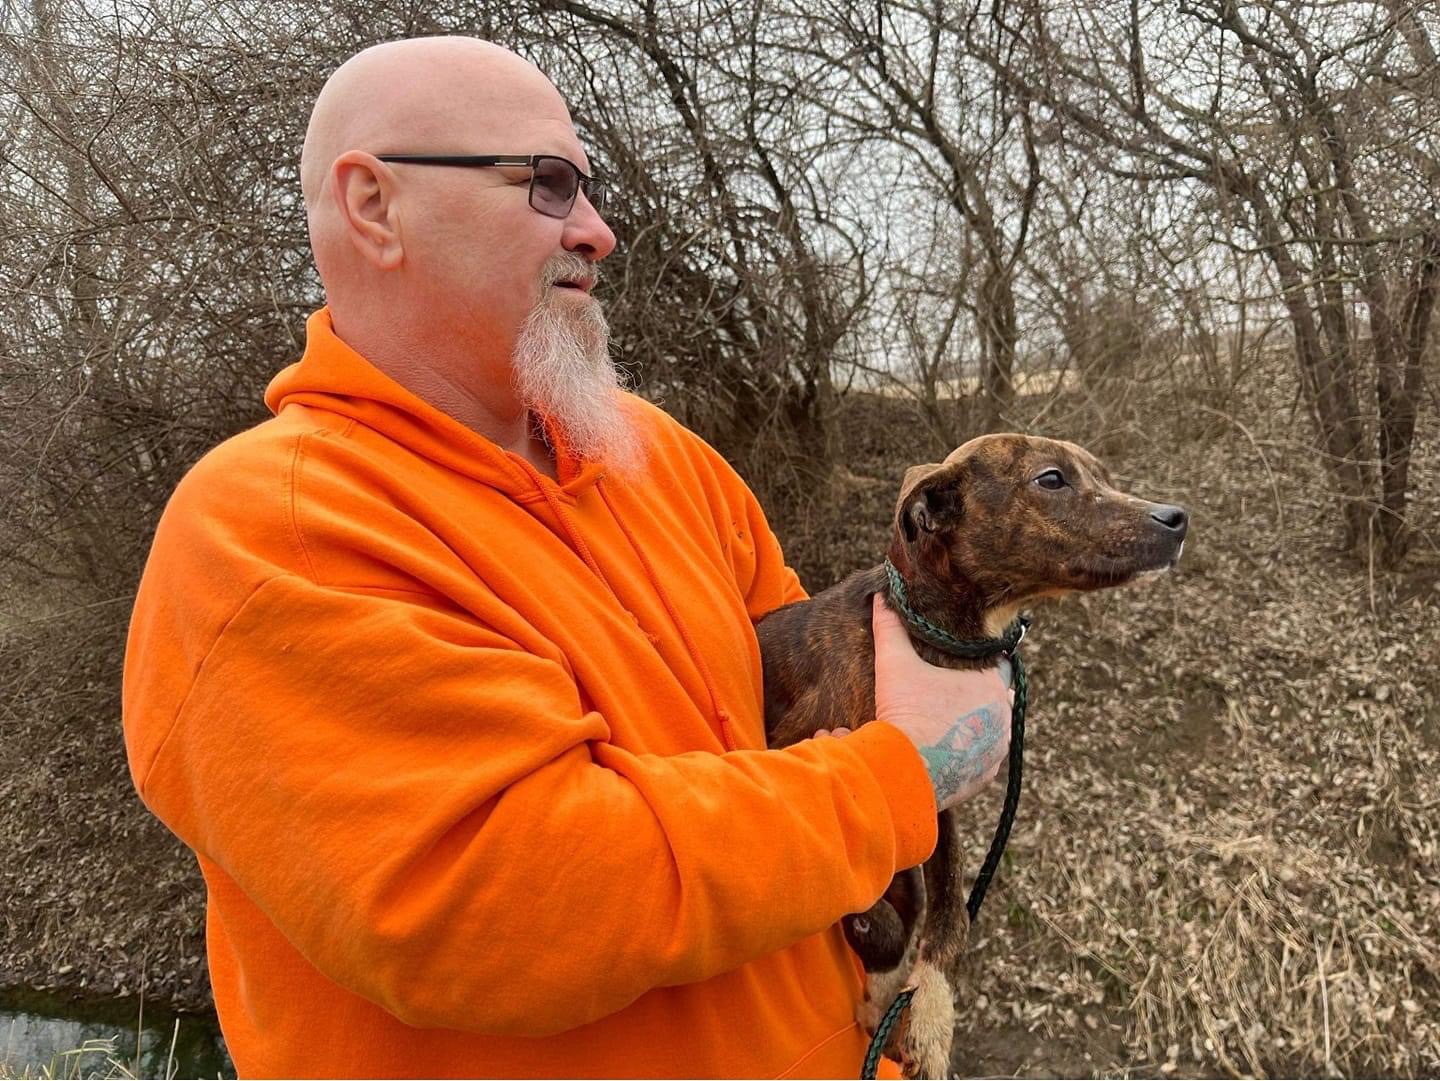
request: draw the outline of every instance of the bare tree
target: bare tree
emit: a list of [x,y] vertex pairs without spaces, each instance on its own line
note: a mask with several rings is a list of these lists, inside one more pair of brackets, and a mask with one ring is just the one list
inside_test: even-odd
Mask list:
[[[1283,1],[1241,4],[1228,0],[1197,0],[1178,9],[1131,0],[1126,10],[1071,5],[1054,11],[1034,2],[993,10],[1005,45],[986,54],[1000,79],[1044,106],[1070,138],[1104,155],[1109,168],[1120,175],[1208,187],[1216,195],[1209,212],[1272,263],[1292,326],[1297,364],[1316,426],[1322,460],[1342,505],[1345,545],[1362,554],[1378,541],[1383,559],[1398,563],[1408,546],[1405,511],[1411,444],[1440,265],[1440,158],[1434,151],[1439,73],[1432,48],[1433,14],[1416,7],[1342,3],[1319,9]],[[1375,394],[1375,412],[1364,409],[1361,379],[1368,357]],[[1366,312],[1369,335],[1363,342],[1349,314],[1353,297]]]
[[919,173],[925,195],[947,206],[973,242],[975,271],[965,303],[973,315],[980,356],[982,427],[995,428],[1012,401],[1019,325],[1015,282],[1043,177],[1028,93],[996,80],[974,56],[974,38],[992,34],[979,3],[922,4],[838,0],[821,5],[797,5],[788,17],[803,28],[807,39],[800,53],[810,63],[798,85],[854,138],[863,139],[871,152],[870,169],[889,167],[892,182],[907,169]]
[[[1011,404],[1023,340],[1047,364],[1056,358],[1124,390],[1123,367],[1183,324],[1213,386],[1240,378],[1244,351],[1232,345],[1223,371],[1204,287],[1218,239],[1241,265],[1263,259],[1279,289],[1324,468],[1342,505],[1346,544],[1361,552],[1376,537],[1390,560],[1403,556],[1410,459],[1440,269],[1440,99],[1433,11],[1392,0],[1326,6],[1197,0],[1183,9],[1133,0],[1125,10],[1031,0],[1000,6],[759,0],[663,7],[648,0],[409,4],[374,12],[331,0],[318,18],[299,21],[287,0],[257,4],[150,1],[111,8],[37,0],[8,10],[0,43],[0,198],[8,257],[0,273],[0,487],[5,559],[53,576],[123,588],[133,580],[157,513],[180,474],[209,446],[263,415],[259,393],[269,375],[299,351],[304,315],[322,300],[308,257],[295,169],[305,115],[326,73],[352,52],[378,41],[425,33],[483,33],[536,58],[560,83],[598,163],[618,180],[614,223],[623,247],[608,287],[617,352],[643,388],[710,437],[761,481],[825,475],[838,373],[861,361],[882,372],[909,356],[930,428],[945,441],[1023,414]],[[979,418],[948,400],[968,363],[980,364]],[[1179,236],[1187,216],[1205,226]]]
[[258,397],[266,373],[295,342],[293,326],[307,278],[303,224],[287,186],[284,133],[295,126],[277,106],[287,90],[273,72],[247,62],[239,39],[225,43],[165,11],[135,7],[100,14],[84,6],[35,0],[26,12],[13,12],[0,42],[8,132],[0,152],[0,201],[10,234],[0,284],[9,336],[0,386],[7,421],[0,437],[0,526],[9,540],[4,557],[53,577],[86,582],[111,593],[128,587],[159,509],[180,475],[202,450],[264,411]]
[[621,356],[640,370],[642,382],[734,457],[765,464],[774,478],[777,453],[810,481],[828,469],[830,447],[826,424],[834,399],[834,366],[871,298],[866,259],[872,243],[865,222],[846,215],[814,161],[824,153],[773,57],[761,48],[765,4],[698,4],[681,12],[646,4],[601,6],[575,0],[541,0],[531,10],[527,43],[569,91],[582,134],[617,180],[621,196],[614,220],[625,247],[624,280],[615,298],[614,317]]

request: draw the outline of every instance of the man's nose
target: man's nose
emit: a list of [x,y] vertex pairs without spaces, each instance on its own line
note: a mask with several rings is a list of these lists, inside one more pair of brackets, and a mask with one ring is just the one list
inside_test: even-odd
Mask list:
[[583,191],[577,192],[575,203],[566,221],[566,225],[562,238],[562,245],[568,252],[587,252],[592,260],[599,261],[612,252],[616,242],[614,234]]

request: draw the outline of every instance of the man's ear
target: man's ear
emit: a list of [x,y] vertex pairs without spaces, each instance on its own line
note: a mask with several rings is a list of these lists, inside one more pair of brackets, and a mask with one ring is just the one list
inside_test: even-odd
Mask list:
[[334,160],[330,173],[331,194],[350,242],[367,262],[378,270],[392,270],[401,264],[403,254],[394,172],[370,153],[351,150]]
[[961,468],[960,463],[946,464],[915,465],[906,471],[897,505],[897,525],[906,541],[912,544],[921,533],[933,534],[958,522],[963,507],[959,487]]

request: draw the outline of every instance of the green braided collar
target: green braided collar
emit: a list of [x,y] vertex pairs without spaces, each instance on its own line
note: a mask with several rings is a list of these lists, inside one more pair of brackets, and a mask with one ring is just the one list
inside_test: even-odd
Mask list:
[[1028,630],[1029,620],[1024,617],[1017,617],[1000,637],[968,641],[960,639],[929,621],[910,606],[903,578],[887,557],[884,566],[888,578],[891,601],[912,632],[929,644],[953,656],[971,659],[982,659],[1001,654],[1013,654]]

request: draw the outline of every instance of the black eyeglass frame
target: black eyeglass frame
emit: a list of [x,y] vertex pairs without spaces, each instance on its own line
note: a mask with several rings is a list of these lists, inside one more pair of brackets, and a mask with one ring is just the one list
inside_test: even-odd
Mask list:
[[[609,191],[609,185],[605,179],[584,174],[573,162],[563,156],[542,154],[524,155],[456,155],[434,154],[383,154],[375,156],[381,162],[475,168],[498,167],[531,167],[531,177],[528,193],[529,206],[538,212],[554,218],[563,219],[571,214],[578,192],[583,191],[597,213],[603,213]],[[537,204],[535,194],[536,168],[544,160],[560,161],[574,173],[576,180],[575,189],[563,214],[553,212]]]

